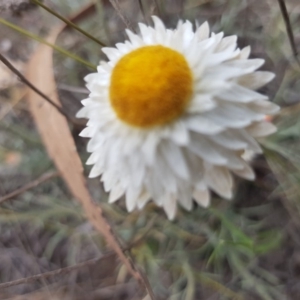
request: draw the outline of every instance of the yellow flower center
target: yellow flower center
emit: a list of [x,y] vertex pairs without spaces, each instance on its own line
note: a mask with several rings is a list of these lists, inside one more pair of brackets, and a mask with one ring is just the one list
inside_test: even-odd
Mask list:
[[118,61],[112,72],[109,92],[111,104],[117,115],[121,120],[130,125],[145,128],[158,125],[163,125],[179,117],[185,110],[191,98],[192,92],[192,73],[183,55],[169,48],[157,45],[142,47],[127,54]]

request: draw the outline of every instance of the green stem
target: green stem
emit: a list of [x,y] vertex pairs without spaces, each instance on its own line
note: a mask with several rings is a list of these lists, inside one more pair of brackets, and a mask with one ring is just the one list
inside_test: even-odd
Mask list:
[[72,27],[81,33],[95,42],[102,46],[106,46],[106,45],[88,33],[66,18],[62,16],[42,3],[40,1],[36,0],[30,0],[33,2],[37,5],[38,5],[56,17],[64,22],[71,27]]
[[93,69],[96,70],[96,66],[83,59],[76,55],[75,55],[68,51],[60,47],[50,43],[43,39],[31,33],[12,23],[1,18],[0,19],[0,23],[1,23],[17,31],[22,34],[35,40],[39,42],[47,45],[65,55],[87,66],[88,67]]

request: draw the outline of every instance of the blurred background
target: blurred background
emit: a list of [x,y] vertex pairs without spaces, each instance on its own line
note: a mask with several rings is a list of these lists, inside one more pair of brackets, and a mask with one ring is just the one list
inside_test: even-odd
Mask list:
[[[236,179],[234,201],[223,201],[214,194],[211,207],[207,209],[195,206],[191,213],[180,209],[175,222],[169,222],[162,210],[150,204],[141,212],[127,213],[123,201],[110,206],[99,179],[88,179],[88,188],[93,198],[99,204],[122,245],[128,245],[133,262],[147,277],[157,299],[184,300],[213,300],[222,299],[267,300],[300,299],[300,66],[293,53],[297,48],[300,52],[300,0],[285,0],[293,35],[289,37],[278,0],[120,0],[118,12],[108,0],[90,2],[83,0],[43,0],[45,6],[67,18],[76,15],[81,17],[73,19],[76,24],[106,45],[112,45],[126,39],[124,20],[134,29],[139,21],[151,24],[150,15],[159,15],[170,28],[175,27],[179,19],[187,19],[200,24],[207,20],[214,32],[224,31],[225,35],[237,35],[239,47],[251,45],[251,58],[264,58],[266,62],[262,69],[276,73],[276,78],[260,91],[284,109],[272,120],[278,127],[278,132],[262,142],[265,156],[254,157],[252,164],[258,177],[253,183]],[[0,299],[32,300],[45,299],[95,300],[114,299],[148,299],[145,292],[115,255],[108,252],[105,239],[88,221],[82,208],[57,172],[38,131],[27,98],[25,86],[0,62],[0,282],[4,283],[47,272],[48,276],[42,276],[7,287],[0,284]],[[37,46],[63,23],[39,6],[24,0],[0,1],[0,51],[21,73],[50,72],[43,64],[27,64]],[[53,51],[53,70],[59,98],[69,115],[74,116],[81,106],[80,101],[88,96],[82,78],[93,70],[85,62],[95,65],[102,59],[101,46],[77,31],[69,28],[61,33],[56,41],[57,49]],[[70,127],[82,162],[87,160],[86,139],[77,137],[84,125],[77,122]],[[8,198],[3,197],[21,187],[21,192]],[[46,75],[44,85],[50,85]],[[91,168],[85,166],[86,176]],[[53,139],[52,144],[63,142]],[[57,273],[48,273],[60,269]]]

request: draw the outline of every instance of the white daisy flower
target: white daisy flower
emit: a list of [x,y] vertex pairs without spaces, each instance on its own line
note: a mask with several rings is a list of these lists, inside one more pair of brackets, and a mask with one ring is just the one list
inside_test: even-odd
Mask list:
[[89,119],[86,128],[81,132],[81,136],[90,138],[86,151],[92,153],[86,164],[93,166],[89,177],[101,176],[105,189],[109,194],[109,203],[115,202],[125,194],[127,210],[142,209],[148,201],[152,200],[159,206],[163,207],[169,219],[174,219],[178,203],[187,210],[191,210],[194,200],[200,205],[206,207],[210,201],[210,189],[226,199],[232,198],[233,182],[232,173],[252,181],[255,176],[251,168],[242,157],[246,150],[257,154],[263,152],[255,138],[269,135],[276,130],[275,126],[265,120],[265,116],[273,114],[279,110],[278,106],[268,101],[268,97],[254,91],[273,79],[273,73],[256,70],[264,63],[264,59],[249,59],[250,48],[238,49],[236,36],[223,37],[223,33],[210,34],[207,21],[194,31],[191,22],[179,22],[175,30],[167,29],[159,18],[153,17],[154,27],[139,24],[140,35],[126,30],[129,40],[122,43],[117,43],[115,48],[101,48],[108,58],[108,62],[101,62],[96,72],[85,77],[90,94],[88,98],[82,101],[84,107],[78,112],[77,117]]

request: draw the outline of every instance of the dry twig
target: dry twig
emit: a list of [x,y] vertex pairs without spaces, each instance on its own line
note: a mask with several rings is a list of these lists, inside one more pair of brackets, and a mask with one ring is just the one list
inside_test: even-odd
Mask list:
[[300,62],[298,56],[298,52],[291,24],[286,5],[284,0],[278,0],[279,5],[285,24],[289,40],[292,50],[294,57],[300,66]]
[[14,67],[0,52],[0,59],[13,73],[17,75],[20,80],[29,87],[35,92],[39,95],[45,100],[59,111],[62,115],[66,117],[66,119],[70,121],[72,124],[81,125],[83,124],[71,116],[70,116],[58,105],[54,102],[46,95],[35,86],[29,81],[27,80],[25,76]]
[[46,173],[45,173],[38,178],[33,181],[32,181],[27,184],[0,198],[0,204],[25,192],[33,188],[46,181],[56,177],[60,174],[59,173],[58,171],[51,171]]
[[31,276],[3,283],[0,284],[0,290],[10,287],[22,284],[26,284],[34,282],[40,280],[60,275],[64,275],[84,267],[91,265],[93,265],[98,262],[106,259],[116,254],[112,251],[111,251],[99,258],[95,258],[81,263],[76,264],[76,265],[63,268]]

